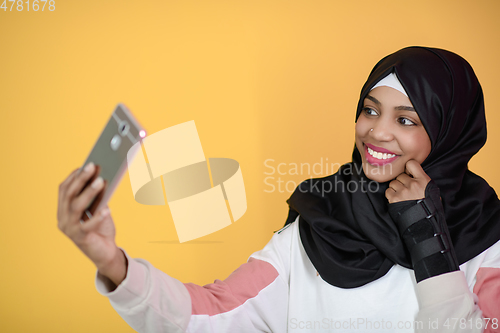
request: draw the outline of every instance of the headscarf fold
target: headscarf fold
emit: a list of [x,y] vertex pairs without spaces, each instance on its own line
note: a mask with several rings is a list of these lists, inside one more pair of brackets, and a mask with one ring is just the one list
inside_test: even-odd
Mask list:
[[[371,89],[382,79],[392,72],[397,76],[419,116],[432,144],[431,152],[422,165],[424,171],[440,188],[446,219],[459,263],[464,263],[481,253],[500,239],[500,202],[495,192],[484,179],[468,170],[468,161],[486,143],[486,126],[482,88],[470,65],[463,58],[446,50],[423,47],[407,47],[380,60],[373,69],[362,89],[357,107],[356,120],[360,115],[364,100]],[[337,173],[323,178],[306,180],[298,186],[287,202],[290,208],[286,224],[293,222],[299,214],[299,229],[301,241],[309,258],[323,279],[330,284],[342,288],[356,288],[384,276],[395,263],[411,269],[410,257],[388,212],[388,202],[384,195],[389,183],[375,183],[363,174],[360,154],[355,146],[351,162],[342,166]]]

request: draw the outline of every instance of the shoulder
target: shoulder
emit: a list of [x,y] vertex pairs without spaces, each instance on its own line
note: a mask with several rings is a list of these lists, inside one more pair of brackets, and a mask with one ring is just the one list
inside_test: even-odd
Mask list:
[[284,277],[289,276],[290,268],[290,260],[291,250],[293,243],[297,237],[298,227],[297,229],[298,221],[298,216],[295,221],[287,225],[275,232],[271,239],[262,250],[261,250],[254,253],[249,257],[269,263],[278,271],[279,275]]

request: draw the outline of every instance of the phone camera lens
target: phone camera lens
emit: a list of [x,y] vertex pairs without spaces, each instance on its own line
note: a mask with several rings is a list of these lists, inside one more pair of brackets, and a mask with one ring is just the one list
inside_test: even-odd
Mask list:
[[123,120],[119,122],[118,126],[119,132],[122,136],[126,136],[128,133],[130,129],[130,126],[128,122],[124,120]]

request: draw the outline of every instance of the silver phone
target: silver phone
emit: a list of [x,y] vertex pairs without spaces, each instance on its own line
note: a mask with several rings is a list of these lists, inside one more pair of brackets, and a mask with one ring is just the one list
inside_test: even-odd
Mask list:
[[[105,185],[103,189],[93,200],[82,215],[81,220],[85,221],[92,217],[95,212],[106,205],[120,181],[127,167],[127,155],[132,146],[134,150],[140,149],[140,145],[133,146],[147,135],[144,128],[140,125],[124,104],[118,104],[108,121],[94,146],[81,168],[80,172],[88,163],[93,162],[97,169],[94,175],[84,187],[88,186],[93,180],[99,176],[103,178]],[[130,152],[134,154],[137,152]]]

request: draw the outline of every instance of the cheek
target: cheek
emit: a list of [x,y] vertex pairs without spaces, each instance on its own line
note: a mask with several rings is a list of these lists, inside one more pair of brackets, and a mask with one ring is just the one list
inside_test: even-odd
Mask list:
[[366,136],[370,129],[370,122],[361,116],[358,119],[358,120],[355,125],[355,132],[356,138],[361,138]]
[[421,158],[421,163],[427,158],[430,153],[432,145],[431,144],[429,137],[426,135],[421,141],[423,144],[421,148],[421,153],[420,160]]
[[422,133],[417,133],[406,140],[405,143],[408,153],[412,154],[411,158],[416,160],[417,162],[422,163],[426,159],[429,154],[431,149],[431,145],[430,140],[426,132]]
[[363,124],[358,121],[355,125],[355,143],[357,148],[361,153],[363,149],[363,145],[362,144],[364,135],[362,134],[364,133],[363,128]]

